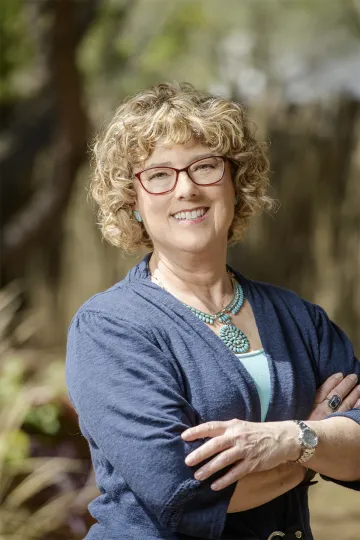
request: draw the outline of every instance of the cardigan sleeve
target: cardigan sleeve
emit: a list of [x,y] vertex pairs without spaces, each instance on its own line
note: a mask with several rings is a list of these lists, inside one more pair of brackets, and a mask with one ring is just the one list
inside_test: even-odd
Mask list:
[[126,321],[96,312],[85,310],[76,315],[69,329],[66,362],[66,378],[69,395],[84,427],[110,464],[117,469],[131,490],[156,517],[161,525],[171,531],[201,538],[216,539],[220,538],[225,525],[228,506],[236,484],[216,492],[209,487],[215,479],[224,475],[224,469],[201,483],[192,476],[198,467],[189,467],[184,463],[185,457],[207,439],[190,442],[183,441],[181,434],[184,430],[196,424],[196,412],[185,398],[178,370],[174,366],[173,359],[161,351],[151,334],[140,327],[134,327]]
[[[356,356],[351,342],[343,330],[330,320],[323,308],[316,305],[312,305],[314,310],[315,324],[318,341],[318,356],[319,386],[331,375],[337,372],[342,372],[345,376],[352,373],[356,373],[360,379],[360,363]],[[347,412],[335,412],[326,416],[329,418],[338,416],[347,417],[360,424],[360,408],[355,408]],[[341,481],[322,475],[321,476],[325,479],[352,489],[360,491],[360,481]]]

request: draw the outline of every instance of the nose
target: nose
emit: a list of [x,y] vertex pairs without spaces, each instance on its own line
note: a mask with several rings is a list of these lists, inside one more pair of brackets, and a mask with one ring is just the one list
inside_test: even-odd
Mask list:
[[186,171],[183,171],[179,173],[177,184],[175,190],[175,194],[177,198],[182,199],[186,199],[190,198],[199,194],[199,187],[192,181],[190,177]]

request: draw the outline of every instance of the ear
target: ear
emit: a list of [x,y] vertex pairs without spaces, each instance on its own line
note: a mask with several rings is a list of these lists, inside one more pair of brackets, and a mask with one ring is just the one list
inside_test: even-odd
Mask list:
[[132,204],[131,202],[130,208],[131,206],[132,211],[135,210],[139,211],[139,209],[137,203],[137,199],[135,199],[135,200]]

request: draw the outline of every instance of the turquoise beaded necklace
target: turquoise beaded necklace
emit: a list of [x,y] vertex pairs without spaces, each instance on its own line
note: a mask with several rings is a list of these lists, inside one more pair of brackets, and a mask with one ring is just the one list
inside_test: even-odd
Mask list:
[[[192,311],[194,315],[204,322],[212,325],[217,320],[224,324],[220,331],[220,339],[235,353],[244,353],[248,351],[250,347],[249,341],[246,335],[232,323],[230,313],[236,315],[240,310],[244,301],[244,295],[242,287],[235,278],[234,274],[228,270],[226,271],[231,275],[232,284],[233,282],[234,295],[233,299],[229,305],[219,312],[212,314],[205,313],[183,302],[181,303]],[[151,275],[160,286],[166,290],[165,288],[158,278],[152,272]]]

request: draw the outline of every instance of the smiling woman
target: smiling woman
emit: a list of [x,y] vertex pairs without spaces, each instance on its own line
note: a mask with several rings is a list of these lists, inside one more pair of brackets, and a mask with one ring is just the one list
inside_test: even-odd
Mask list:
[[194,540],[202,538],[227,540],[312,539],[306,493],[315,470],[329,480],[360,490],[360,392],[357,380],[360,370],[350,341],[321,308],[284,289],[250,280],[226,264],[227,246],[242,239],[251,216],[274,205],[268,194],[268,163],[265,144],[255,141],[240,104],[199,92],[188,84],[163,83],[139,93],[121,105],[104,133],[94,143],[95,169],[91,191],[99,206],[102,234],[113,244],[129,252],[143,246],[150,252],[114,287],[89,299],[76,313],[69,329],[66,369],[68,392],[78,414],[82,433],[88,441],[101,495],[88,507],[98,522],[91,529],[86,540]]
[[[252,134],[242,106],[195,90],[190,84],[173,84],[163,83],[130,99],[119,107],[107,129],[94,142],[94,156],[95,172],[92,184],[92,193],[99,206],[99,218],[104,236],[110,242],[128,252],[133,252],[141,245],[153,249],[152,237],[146,226],[140,225],[135,221],[132,211],[138,192],[134,177],[140,181],[144,189],[156,195],[174,190],[180,173],[165,167],[189,167],[187,173],[196,185],[216,184],[221,180],[222,158],[227,158],[226,175],[232,177],[229,188],[234,189],[237,196],[237,202],[228,235],[230,243],[236,243],[242,238],[251,216],[265,209],[269,210],[275,205],[268,194],[268,171],[269,167],[265,143],[257,141]],[[216,169],[216,180],[207,183],[210,167]],[[192,150],[181,157],[178,152],[183,146]],[[203,157],[209,157],[213,162],[195,163]],[[205,193],[217,193],[215,187]],[[154,206],[159,198],[152,198]],[[220,157],[218,163],[214,161],[216,156]]]

